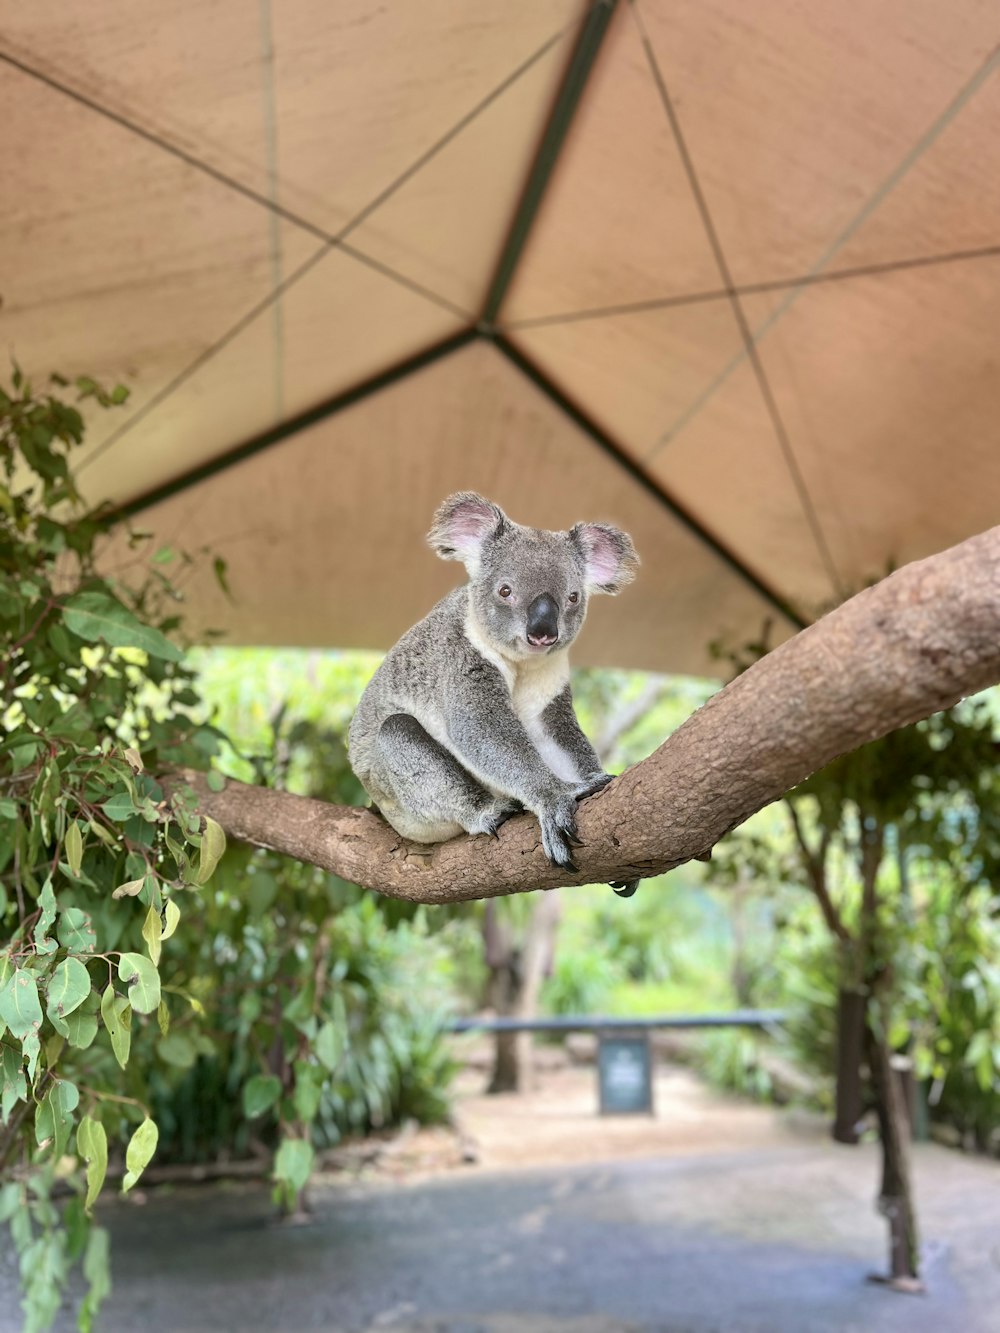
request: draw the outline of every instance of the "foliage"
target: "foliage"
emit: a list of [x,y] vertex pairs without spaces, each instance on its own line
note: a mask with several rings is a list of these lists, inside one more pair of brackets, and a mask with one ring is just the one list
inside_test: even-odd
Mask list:
[[558,954],[552,974],[543,984],[541,996],[541,1008],[547,1013],[555,1015],[581,1015],[598,1014],[606,1009],[609,997],[623,974],[613,959],[600,951],[570,952],[563,950]]
[[[243,776],[349,800],[362,799],[340,737],[351,696],[343,690],[332,729],[316,725],[321,706],[306,689],[297,696],[301,716],[288,722],[278,699],[264,720],[244,674],[236,678],[257,730],[230,745],[216,725],[200,684],[170,637],[179,628],[176,594],[166,571],[186,558],[164,549],[145,561],[141,537],[107,539],[103,513],[83,513],[67,459],[82,437],[83,421],[64,384],[36,396],[17,374],[12,392],[0,396],[0,712],[0,1122],[0,1223],[9,1228],[19,1258],[28,1333],[50,1325],[72,1266],[80,1263],[87,1288],[77,1321],[87,1330],[110,1287],[107,1235],[90,1217],[107,1176],[131,1190],[153,1158],[188,1161],[245,1151],[271,1156],[277,1197],[296,1208],[319,1150],[340,1136],[410,1116],[429,1121],[445,1116],[451,1065],[439,1035],[434,983],[447,975],[425,913],[382,906],[336,878],[267,853],[226,847],[220,828],[195,814],[183,786],[162,780],[172,770],[224,762]],[[96,405],[112,406],[124,397],[82,379],[75,392]],[[261,755],[260,732],[278,740]],[[364,665],[353,665],[352,682],[363,683]],[[117,561],[128,581],[108,572]]]
[[[216,732],[193,717],[192,675],[167,635],[177,627],[170,583],[159,565],[128,583],[98,572],[95,556],[103,530],[101,514],[85,514],[71,474],[68,456],[82,442],[83,420],[62,379],[38,395],[15,368],[11,389],[0,391],[0,710],[0,922],[5,943],[0,952],[0,1211],[20,1260],[26,1330],[45,1328],[54,1316],[69,1268],[80,1260],[88,1287],[78,1317],[87,1330],[109,1288],[106,1235],[89,1217],[110,1165],[124,1156],[123,1190],[133,1186],[154,1152],[158,1132],[132,1048],[154,1043],[186,1001],[170,983],[172,938],[193,890],[208,882],[225,844],[219,828],[195,815],[184,791],[167,792],[153,774],[177,765],[205,768],[217,746]],[[85,377],[76,381],[77,401],[112,408],[127,397],[120,387],[109,394]],[[72,1195],[63,1211],[55,1203],[58,1190]]]
[[[918,1077],[930,1081],[931,1114],[956,1126],[970,1141],[986,1147],[1000,1122],[1000,932],[994,887],[1000,867],[1000,820],[996,768],[995,714],[988,697],[968,701],[842,757],[801,785],[787,798],[797,823],[794,838],[759,837],[752,826],[728,839],[709,872],[716,882],[762,888],[782,902],[775,960],[784,993],[774,998],[791,1010],[789,1037],[799,1061],[827,1078],[834,1067],[836,993],[841,985],[877,986],[893,1000],[892,1044],[912,1057]],[[829,898],[828,918],[838,920],[843,933],[837,951],[831,951],[829,934],[799,909],[788,910],[780,884],[792,882],[815,890],[817,878]],[[870,906],[865,909],[865,876],[870,880]]]
[[[212,1051],[201,1053],[182,1022],[173,1026],[171,1057],[182,1077],[158,1079],[152,1089],[153,1105],[163,1131],[162,1156],[185,1162],[280,1146],[276,1162],[277,1197],[288,1209],[295,1206],[316,1150],[335,1143],[342,1135],[380,1128],[409,1117],[425,1122],[441,1121],[449,1112],[447,1090],[454,1068],[441,1039],[441,1004],[422,995],[444,953],[420,910],[407,921],[331,873],[267,852],[235,846],[227,850],[213,882],[213,892],[202,897],[192,942],[181,963],[176,982],[212,1010]],[[320,787],[308,793],[340,802],[360,794],[339,734],[299,721],[278,735],[275,751],[286,755],[299,746],[313,756],[302,760],[300,774],[323,774]]]
[[682,967],[673,931],[665,928],[661,887],[655,883],[647,883],[642,900],[629,905],[629,911],[623,911],[620,901],[604,902],[598,909],[593,924],[595,938],[601,941],[607,954],[629,980],[659,982],[680,971]]
[[696,1058],[697,1066],[708,1082],[718,1089],[763,1101],[771,1101],[774,1091],[772,1077],[761,1060],[761,1051],[767,1039],[747,1029],[720,1029],[702,1036],[698,1044]]

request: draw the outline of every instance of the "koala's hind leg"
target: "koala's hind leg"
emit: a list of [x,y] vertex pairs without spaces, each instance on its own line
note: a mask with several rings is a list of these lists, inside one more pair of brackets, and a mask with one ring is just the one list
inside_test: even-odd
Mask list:
[[482,785],[410,715],[399,713],[386,718],[377,734],[366,785],[382,816],[403,836],[422,843],[443,841],[462,833],[495,833],[500,824],[521,808],[518,803],[495,796]]

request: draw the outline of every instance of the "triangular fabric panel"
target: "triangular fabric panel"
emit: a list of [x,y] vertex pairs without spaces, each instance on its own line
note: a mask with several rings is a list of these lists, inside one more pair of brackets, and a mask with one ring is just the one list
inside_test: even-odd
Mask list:
[[634,21],[624,5],[618,10],[591,77],[586,97],[578,112],[500,317],[505,325],[577,311],[718,289],[720,277]]
[[[461,351],[299,435],[142,514],[141,524],[160,543],[199,548],[204,541],[228,562],[233,604],[215,586],[207,556],[188,588],[192,627],[225,626],[230,642],[387,647],[456,582],[457,568],[434,559],[424,537],[439,500],[454,490],[477,489],[498,501],[518,521],[554,528],[592,517],[614,521],[632,533],[644,565],[635,583],[618,598],[596,598],[575,656],[579,662],[704,673],[717,669],[707,645],[720,636],[738,644],[757,634],[772,611],[759,595],[560,414],[529,381],[485,343]],[[433,468],[412,444],[430,433],[437,441]],[[105,558],[110,569],[128,558],[120,538]]]

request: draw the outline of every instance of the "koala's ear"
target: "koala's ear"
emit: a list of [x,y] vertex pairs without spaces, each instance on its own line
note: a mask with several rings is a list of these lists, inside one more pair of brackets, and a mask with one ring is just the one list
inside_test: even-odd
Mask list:
[[478,563],[483,542],[501,535],[508,521],[502,510],[490,501],[475,493],[462,492],[451,495],[439,506],[427,539],[433,550],[442,558],[463,561],[472,574]]
[[583,556],[588,591],[612,594],[616,594],[633,579],[639,560],[630,537],[616,527],[602,523],[582,523],[574,526],[570,531],[569,536]]

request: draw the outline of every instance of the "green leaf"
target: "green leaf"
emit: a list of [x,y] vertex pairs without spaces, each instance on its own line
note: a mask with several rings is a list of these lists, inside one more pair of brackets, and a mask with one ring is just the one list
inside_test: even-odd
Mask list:
[[0,992],[0,1016],[14,1037],[22,1039],[32,1033],[37,1034],[42,1022],[42,1012],[35,977],[29,970],[19,968],[14,971]]
[[9,1045],[2,1048],[2,1094],[0,1094],[0,1119],[5,1125],[16,1102],[27,1100],[27,1084],[24,1073],[22,1054]]
[[262,1114],[276,1103],[281,1093],[281,1082],[275,1075],[255,1075],[247,1081],[243,1089],[243,1110],[249,1119]]
[[[79,1049],[86,1049],[91,1045],[97,1033],[98,1023],[96,1012],[90,1011],[85,1007],[81,1007],[65,1018],[57,1028],[66,1038],[70,1045]],[[94,998],[96,1004],[97,997],[95,993]]]
[[149,958],[137,953],[125,952],[119,958],[118,970],[120,979],[129,984],[129,1001],[133,1010],[141,1014],[149,1014],[156,1010],[160,1001],[160,978],[155,965]]
[[13,800],[5,798],[0,800],[0,817],[11,819],[17,818],[18,813],[18,804]]
[[16,1212],[24,1207],[25,1199],[24,1185],[19,1182],[11,1181],[0,1187],[0,1225],[9,1222]]
[[162,1036],[165,1037],[168,1035],[170,1023],[170,1013],[166,1002],[162,997],[157,1009],[157,1019],[159,1028]]
[[74,1084],[63,1079],[54,1079],[36,1112],[35,1123],[36,1142],[43,1147],[51,1140],[53,1147],[53,1158],[57,1161],[63,1155],[72,1125],[72,1113],[79,1103],[79,1091]]
[[88,1115],[83,1117],[78,1127],[76,1141],[78,1154],[87,1162],[87,1189],[85,1205],[88,1214],[102,1187],[106,1174],[108,1158],[107,1136],[103,1125]]
[[296,1114],[302,1122],[308,1123],[314,1120],[319,1111],[322,1089],[327,1073],[321,1068],[300,1059],[294,1063],[295,1079],[293,1102]]
[[64,848],[68,864],[74,877],[79,876],[81,870],[83,850],[83,843],[81,831],[77,822],[73,821],[68,826],[64,841]]
[[115,996],[114,987],[110,983],[103,993],[100,1010],[103,1021],[110,1037],[113,1051],[121,1068],[125,1068],[129,1057],[130,1043],[131,1007],[125,998]]
[[277,896],[279,887],[276,877],[267,871],[257,871],[248,878],[246,894],[250,913],[254,916],[261,916],[268,910]]
[[152,1119],[147,1118],[137,1127],[130,1140],[126,1150],[126,1163],[127,1171],[122,1183],[122,1191],[127,1192],[134,1185],[154,1154],[158,1140],[158,1127]]
[[126,896],[137,896],[142,890],[144,886],[146,877],[142,877],[126,882],[115,889],[112,894],[112,899],[120,899]]
[[204,830],[202,836],[197,877],[197,884],[204,885],[214,872],[226,846],[225,835],[220,825],[211,818],[206,817]]
[[102,641],[113,647],[129,647],[141,649],[151,656],[171,661],[181,661],[181,651],[156,629],[144,624],[123,605],[107,593],[99,591],[79,592],[63,605],[63,618],[68,628],[79,637],[89,642]]
[[327,1021],[318,1030],[314,1045],[315,1054],[326,1068],[332,1072],[336,1070],[343,1056],[344,1045],[340,1031],[337,1025],[331,1021]]
[[167,940],[174,934],[181,915],[179,908],[173,898],[165,901],[164,910],[165,919],[162,930],[161,941]]
[[193,1043],[188,1036],[180,1032],[173,1032],[168,1035],[164,1035],[157,1044],[157,1050],[160,1057],[168,1064],[181,1069],[187,1069],[193,1066],[197,1057],[197,1051]]
[[216,770],[211,770],[206,776],[206,781],[209,788],[214,792],[221,792],[225,787],[226,783],[226,779],[224,775]]
[[27,1064],[28,1080],[34,1085],[40,1053],[40,1038],[37,1030],[33,1029],[22,1038],[22,1053]]
[[61,910],[57,932],[57,937],[61,945],[69,951],[75,953],[92,953],[96,947],[96,934],[92,925],[90,916],[80,908],[68,907]]
[[161,944],[163,925],[160,914],[153,905],[149,907],[142,931],[142,935],[146,942],[149,955],[153,965],[158,967],[161,954]]
[[49,980],[47,991],[47,1013],[54,1022],[56,1017],[64,1018],[80,1006],[91,991],[90,977],[84,964],[74,957],[69,957],[57,966]]
[[136,809],[131,795],[126,792],[116,794],[107,801],[101,807],[106,815],[115,822],[124,823],[135,814]]
[[37,951],[42,954],[49,954],[55,952],[57,945],[56,941],[48,938],[47,932],[55,919],[57,908],[52,885],[51,878],[46,878],[38,899],[40,914],[34,930],[34,940]]
[[274,1168],[275,1179],[285,1184],[296,1193],[302,1190],[307,1182],[312,1169],[314,1158],[314,1151],[310,1143],[302,1139],[284,1139],[275,1157]]

